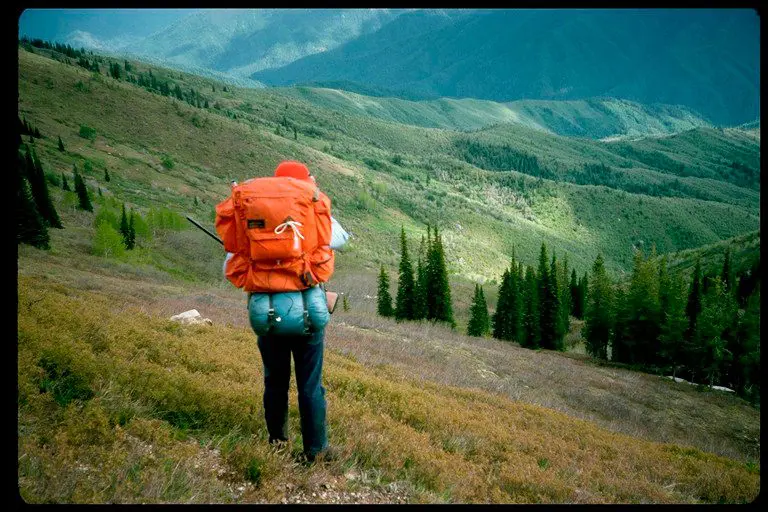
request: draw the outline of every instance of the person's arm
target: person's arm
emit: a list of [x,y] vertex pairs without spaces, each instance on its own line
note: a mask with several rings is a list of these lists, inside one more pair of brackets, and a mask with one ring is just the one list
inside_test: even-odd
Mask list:
[[335,250],[340,248],[344,246],[347,242],[350,236],[338,222],[335,218],[331,216],[331,220],[332,224],[331,229],[331,240],[330,247]]
[[223,265],[222,269],[225,279],[226,277],[226,265],[233,255],[233,253],[227,252],[226,255]]

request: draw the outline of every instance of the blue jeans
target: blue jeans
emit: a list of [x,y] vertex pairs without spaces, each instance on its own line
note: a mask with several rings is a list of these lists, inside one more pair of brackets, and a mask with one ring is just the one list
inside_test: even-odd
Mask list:
[[325,388],[321,384],[324,340],[324,329],[308,336],[273,336],[267,335],[258,337],[258,346],[263,360],[265,389],[263,399],[267,426],[270,442],[287,440],[288,396],[290,377],[290,358],[292,352],[295,368],[304,452],[314,456],[327,448]]

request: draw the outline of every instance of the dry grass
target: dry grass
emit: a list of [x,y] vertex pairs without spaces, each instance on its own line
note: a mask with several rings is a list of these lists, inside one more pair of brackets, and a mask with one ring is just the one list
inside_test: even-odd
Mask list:
[[[242,327],[181,327],[153,314],[146,314],[123,300],[132,288],[119,295],[48,282],[22,273],[19,280],[19,483],[22,495],[29,502],[279,502],[285,495],[285,482],[295,482],[296,489],[310,489],[327,479],[339,479],[351,469],[367,476],[368,485],[381,486],[394,482],[407,490],[410,502],[748,502],[759,493],[759,475],[737,462],[696,450],[640,440],[614,433],[554,411],[513,401],[498,394],[412,379],[391,368],[370,367],[333,351],[328,354],[325,376],[328,393],[331,442],[342,448],[342,460],[326,468],[303,468],[291,462],[290,454],[274,454],[266,448],[262,406],[260,362],[252,332]],[[39,393],[40,382],[47,378],[63,389],[81,390],[81,400],[58,405],[56,392]],[[293,450],[299,450],[297,402],[292,392],[290,416]],[[329,334],[329,345],[339,343],[338,325]],[[220,466],[232,475],[209,471]],[[354,480],[343,485],[350,489],[361,483]]]
[[595,364],[587,356],[523,349],[514,343],[464,336],[438,325],[401,323],[368,314],[349,311],[338,313],[328,329],[329,346],[367,365],[389,365],[410,377],[449,385],[482,389],[501,394],[511,399],[560,411],[572,416],[588,420],[610,430],[654,441],[669,442],[690,446],[746,462],[759,461],[760,412],[741,399],[726,393],[703,391],[653,375]]

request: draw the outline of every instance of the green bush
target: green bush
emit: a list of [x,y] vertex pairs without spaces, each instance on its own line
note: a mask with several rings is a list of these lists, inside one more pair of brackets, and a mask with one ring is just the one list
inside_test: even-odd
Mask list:
[[97,229],[101,223],[106,223],[110,226],[116,231],[119,231],[120,222],[120,218],[119,214],[107,206],[102,206],[99,210],[94,219],[94,225]]
[[90,140],[94,140],[96,136],[96,132],[95,128],[90,127],[86,125],[80,125],[79,136]]
[[95,254],[108,257],[115,256],[119,256],[123,254],[125,250],[123,243],[123,239],[119,231],[112,227],[107,220],[98,224],[94,238],[92,249]]
[[161,159],[162,166],[169,170],[173,168],[175,164],[174,163],[173,159],[168,155],[164,155]]

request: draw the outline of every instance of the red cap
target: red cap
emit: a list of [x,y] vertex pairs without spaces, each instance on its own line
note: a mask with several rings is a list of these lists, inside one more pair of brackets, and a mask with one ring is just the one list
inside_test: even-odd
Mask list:
[[291,177],[302,180],[310,180],[311,175],[308,168],[302,163],[294,161],[283,161],[276,167],[274,174],[275,177]]

